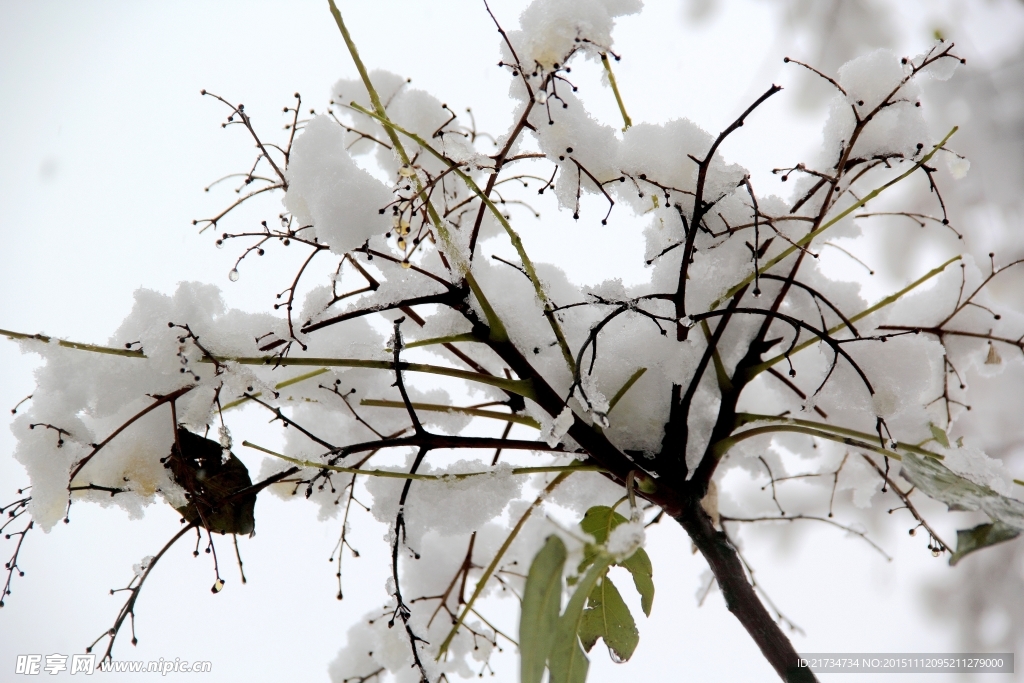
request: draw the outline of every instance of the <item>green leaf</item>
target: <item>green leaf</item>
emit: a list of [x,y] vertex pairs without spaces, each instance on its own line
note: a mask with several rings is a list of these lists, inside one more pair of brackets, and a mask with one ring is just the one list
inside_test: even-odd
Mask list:
[[595,538],[596,545],[585,547],[583,559],[578,567],[577,571],[582,574],[600,551],[599,546],[605,544],[612,529],[628,520],[608,506],[595,506],[588,509],[580,523],[582,530]]
[[997,520],[997,522],[982,524],[971,529],[957,530],[957,546],[956,551],[949,560],[949,565],[954,566],[965,556],[977,550],[1016,538],[1020,534],[1020,530]]
[[580,639],[585,650],[589,652],[599,638],[603,639],[614,661],[621,662],[628,660],[633,653],[639,641],[639,635],[634,621],[621,595],[609,577],[607,575],[591,590],[578,632]]
[[549,660],[549,678],[548,683],[585,683],[589,667],[589,661],[580,645],[578,635],[574,632],[555,640]]
[[586,601],[598,580],[605,575],[612,561],[609,555],[597,555],[587,573],[579,583],[558,623],[554,636],[549,657],[549,683],[584,683],[590,665],[580,644],[578,634],[583,618],[583,614]]
[[1019,530],[1024,530],[1024,502],[1004,496],[988,487],[976,483],[958,475],[933,458],[913,454],[908,452],[901,455],[901,476],[930,497],[946,504],[952,510],[980,510],[986,513],[992,520],[1002,522]]
[[650,616],[655,590],[652,577],[653,569],[650,559],[645,550],[641,548],[628,558],[619,564],[631,573],[635,587],[641,597],[641,606],[645,616]]
[[562,575],[567,556],[565,545],[556,535],[548,536],[544,546],[532,561],[528,574],[522,602],[519,642],[521,661],[521,683],[540,683],[558,623],[562,590]]
[[944,430],[943,430],[934,424],[928,423],[934,440],[944,447],[949,449],[950,443],[948,437]]
[[598,544],[604,544],[607,540],[610,531],[620,524],[628,521],[624,516],[614,511],[610,506],[595,506],[588,509],[580,523],[580,527],[587,533],[593,536]]
[[[631,573],[636,588],[641,597],[641,606],[646,616],[650,615],[654,596],[653,571],[652,564],[646,552],[641,548],[628,558],[618,563]],[[628,520],[608,506],[594,506],[586,512],[580,524],[583,531],[593,536],[598,544],[605,543],[611,530]],[[584,552],[584,558],[579,568],[581,572],[591,563],[599,550],[595,547],[587,547]]]

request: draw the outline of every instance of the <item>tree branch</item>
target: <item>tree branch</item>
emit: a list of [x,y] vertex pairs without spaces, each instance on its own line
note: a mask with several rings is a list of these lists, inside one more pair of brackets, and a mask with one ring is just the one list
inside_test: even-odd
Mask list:
[[708,563],[722,591],[727,607],[744,627],[760,649],[763,655],[782,679],[788,683],[811,683],[817,680],[809,668],[798,667],[799,656],[786,635],[764,607],[747,578],[737,552],[724,533],[716,529],[698,500],[691,498],[683,508],[670,514],[679,522]]

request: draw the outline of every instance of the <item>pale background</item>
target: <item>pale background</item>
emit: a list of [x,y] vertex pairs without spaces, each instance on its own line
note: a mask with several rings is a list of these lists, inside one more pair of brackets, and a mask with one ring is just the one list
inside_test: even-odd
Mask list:
[[[232,199],[229,189],[204,195],[203,186],[225,173],[246,170],[252,145],[241,129],[220,130],[224,108],[198,93],[202,87],[241,103],[268,135],[279,134],[294,90],[320,111],[336,78],[356,75],[324,2],[5,2],[0,4],[0,327],[102,344],[130,310],[133,289],[142,286],[169,293],[181,279],[221,284],[230,305],[264,311],[287,282],[286,271],[250,267],[234,285],[225,277],[239,251],[214,249],[211,234],[198,235],[190,221],[213,213]],[[384,528],[359,518],[354,542],[364,558],[346,561],[346,600],[336,601],[334,567],[326,561],[338,534],[338,521],[318,523],[313,507],[262,495],[256,512],[259,534],[242,544],[249,583],[242,587],[224,544],[226,589],[213,597],[208,557],[193,558],[183,542],[157,568],[137,604],[139,645],[132,649],[126,630],[115,651],[117,658],[212,660],[215,681],[327,680],[327,669],[352,623],[384,600]],[[952,627],[929,616],[924,586],[951,571],[896,521],[875,537],[896,560],[889,564],[859,541],[832,529],[804,528],[802,534],[745,544],[760,581],[780,608],[807,633],[793,636],[798,651],[956,652]],[[676,3],[652,1],[644,16],[624,18],[616,34],[617,76],[633,121],[662,121],[685,115],[713,132],[724,126],[773,81],[789,86],[794,72],[782,69],[782,54],[801,55],[778,36],[777,18],[765,2],[734,2],[697,27]],[[19,561],[27,576],[16,579],[0,618],[0,680],[13,680],[16,654],[79,653],[111,624],[123,599],[107,594],[131,577],[131,564],[156,551],[178,526],[178,515],[163,505],[151,507],[143,521],[130,522],[121,510],[77,505],[67,526],[30,534]],[[507,125],[506,74],[496,67],[498,37],[480,2],[434,2],[340,3],[366,63],[405,75],[458,110],[472,105],[482,128],[500,134]],[[590,680],[773,680],[772,672],[716,593],[698,610],[694,596],[705,564],[676,525],[666,522],[649,533],[657,592],[652,618],[640,622],[641,643],[630,664],[614,665],[595,648]],[[798,161],[819,139],[821,112],[798,110],[784,91],[724,147],[725,156],[750,167],[762,190],[770,189],[768,168]],[[571,248],[570,276],[585,283],[617,264],[601,254],[598,228],[562,226],[541,231],[519,218],[534,260],[554,260]],[[6,425],[10,408],[32,391],[37,358],[0,338],[0,414]],[[964,37],[976,52],[1015,44],[1021,25],[993,18],[993,3],[976,3],[978,20],[963,23]],[[0,428],[0,502],[12,499],[25,480],[9,430]],[[583,98],[605,121],[618,122],[614,101],[591,80]],[[264,416],[247,412],[236,419],[236,439],[261,432]],[[493,662],[499,680],[517,679],[515,662],[509,649]],[[495,1],[493,10],[512,29],[523,3]],[[621,276],[635,279],[642,246],[638,235],[635,253]],[[928,34],[923,26],[912,53],[925,48]],[[899,680],[955,680],[934,674]],[[260,459],[238,453],[257,472]],[[4,562],[14,544],[0,541]],[[955,519],[939,524],[951,536]]]

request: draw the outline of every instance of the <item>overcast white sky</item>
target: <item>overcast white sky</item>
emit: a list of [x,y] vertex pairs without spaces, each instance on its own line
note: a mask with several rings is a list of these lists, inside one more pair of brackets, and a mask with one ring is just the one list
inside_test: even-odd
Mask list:
[[[236,284],[225,277],[238,252],[217,249],[190,224],[230,202],[231,191],[204,193],[203,186],[225,173],[246,170],[252,147],[241,129],[220,130],[224,108],[198,93],[202,87],[244,104],[258,126],[272,135],[285,123],[281,110],[298,90],[308,105],[323,110],[332,82],[355,74],[324,1],[260,2],[0,2],[0,286],[0,327],[102,344],[127,314],[138,286],[169,293],[181,279],[220,283],[230,306],[266,311],[287,272],[250,268]],[[334,568],[328,562],[339,523],[319,523],[312,507],[261,496],[256,515],[258,534],[242,543],[249,584],[241,586],[225,543],[227,589],[213,597],[208,557],[193,558],[183,542],[162,561],[138,603],[137,649],[123,636],[115,652],[117,658],[211,660],[214,681],[323,680],[350,624],[385,599],[382,528],[360,519],[356,545],[365,557],[346,561],[346,599],[335,601]],[[896,559],[889,564],[862,543],[825,528],[747,543],[758,577],[780,608],[806,631],[793,637],[799,651],[954,652],[952,632],[923,609],[923,585],[950,569],[895,523],[877,538]],[[676,3],[653,1],[643,16],[623,19],[616,37],[617,75],[633,120],[659,122],[685,115],[712,131],[723,127],[773,81],[789,85],[768,3],[736,3],[695,29]],[[78,504],[67,526],[29,536],[19,561],[27,576],[16,580],[0,617],[0,679],[12,678],[17,654],[79,653],[111,624],[122,602],[107,591],[125,584],[138,559],[155,552],[178,526],[178,515],[164,505],[150,508],[144,520],[130,522],[122,511]],[[472,105],[482,128],[501,134],[507,125],[507,76],[497,68],[497,36],[480,2],[340,2],[367,64],[401,73],[458,109]],[[641,644],[632,662],[617,667],[595,649],[591,680],[769,680],[773,674],[716,593],[698,610],[693,599],[704,564],[679,528],[667,522],[648,537],[658,593],[652,617],[640,623]],[[816,141],[821,120],[796,112],[784,93],[727,144],[725,156],[748,166],[766,184],[770,167],[797,161]],[[581,252],[571,276],[585,282],[616,264],[590,260],[593,233],[574,226],[522,224],[535,260],[554,260],[570,245]],[[8,409],[32,391],[36,359],[0,337],[0,412],[9,424]],[[11,456],[15,440],[6,428],[0,430],[0,501],[6,502],[27,481]],[[613,123],[618,116],[610,95],[595,86],[582,94],[594,112]],[[491,6],[510,29],[524,3],[496,0]],[[263,416],[245,412],[236,421],[235,434],[261,433]],[[508,654],[495,660],[499,680],[514,681],[517,667]],[[239,452],[255,472],[260,460]],[[4,562],[13,544],[0,542]]]

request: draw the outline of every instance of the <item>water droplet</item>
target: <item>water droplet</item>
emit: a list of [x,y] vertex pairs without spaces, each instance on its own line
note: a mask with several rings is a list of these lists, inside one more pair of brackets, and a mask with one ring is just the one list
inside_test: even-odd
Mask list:
[[409,178],[415,175],[415,171],[410,165],[404,165],[400,167],[398,172],[401,177]]
[[228,277],[230,281],[234,282],[238,281],[239,277],[239,271],[233,268],[228,274]]
[[216,247],[219,249],[223,248],[224,244],[222,240],[217,240],[215,243]]
[[407,260],[403,260],[401,263],[402,268],[407,269],[411,268],[411,263]]
[[941,554],[941,550],[937,548],[932,548],[932,553],[933,557],[939,557]]
[[544,104],[547,102],[548,96],[545,91],[539,91],[535,97],[535,101],[539,104]]
[[400,238],[397,242],[397,248],[404,251],[406,247],[406,243],[404,239]]

